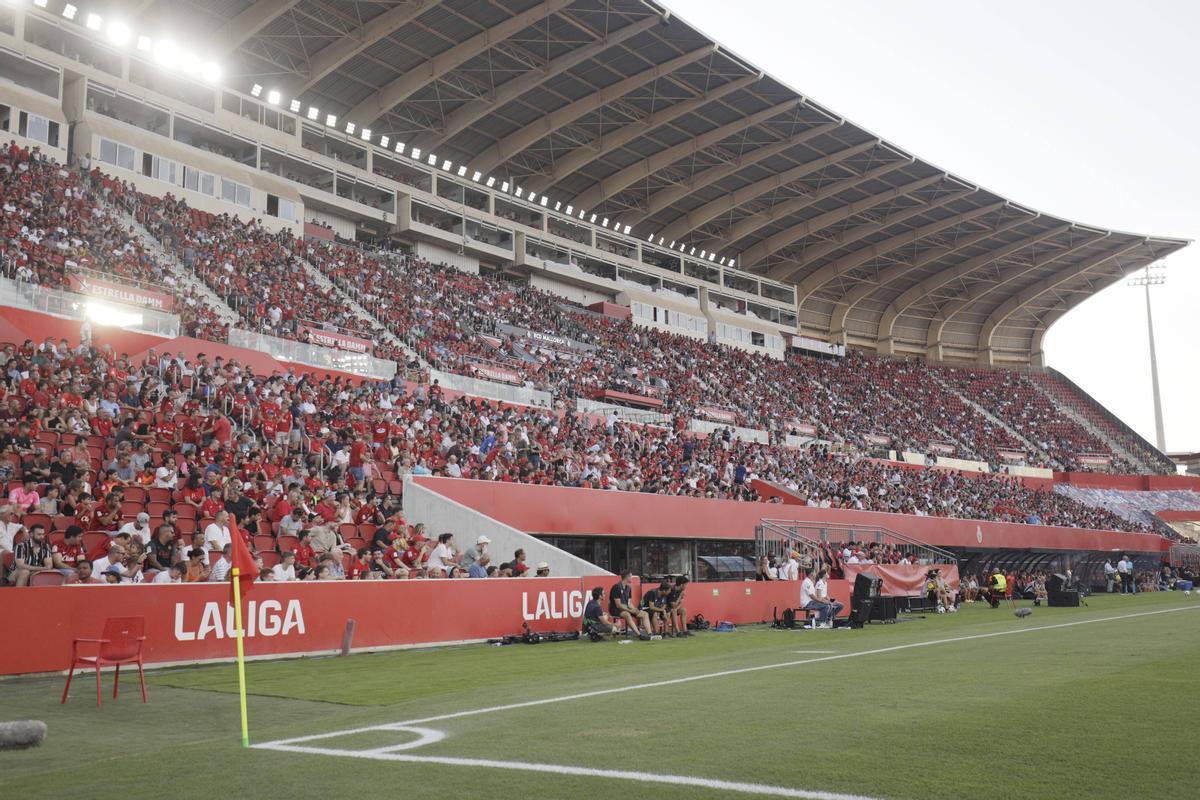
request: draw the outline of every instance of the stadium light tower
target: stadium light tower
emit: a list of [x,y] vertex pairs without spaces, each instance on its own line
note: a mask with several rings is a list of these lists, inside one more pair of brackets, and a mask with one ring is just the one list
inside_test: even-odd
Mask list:
[[1166,452],[1164,429],[1155,344],[1149,287],[1166,284],[1166,263],[1150,264],[1143,273],[1131,279],[1128,285],[1144,287],[1145,295],[1152,387],[1155,421],[1156,445],[1160,452]]

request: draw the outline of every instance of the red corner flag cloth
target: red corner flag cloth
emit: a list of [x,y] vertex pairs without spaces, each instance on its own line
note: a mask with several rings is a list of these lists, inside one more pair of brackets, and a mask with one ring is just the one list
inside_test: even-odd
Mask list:
[[[238,570],[241,596],[245,597],[252,587],[254,582],[258,578],[256,564],[247,544],[246,538],[237,527],[236,519],[230,514],[230,526],[232,550],[232,567]],[[231,604],[233,601],[231,580]]]

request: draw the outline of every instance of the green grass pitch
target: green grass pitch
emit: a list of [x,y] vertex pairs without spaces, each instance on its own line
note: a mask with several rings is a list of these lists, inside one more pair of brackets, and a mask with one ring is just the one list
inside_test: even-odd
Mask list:
[[[134,683],[125,683],[119,702],[110,700],[111,676],[105,676],[105,707],[94,708],[94,682],[80,675],[67,706],[59,706],[62,677],[0,681],[1,719],[42,719],[50,726],[47,741],[35,750],[0,754],[0,797],[25,798],[401,797],[462,798],[685,798],[841,795],[918,800],[989,795],[1029,798],[1151,798],[1177,796],[1200,784],[1200,759],[1192,733],[1200,716],[1200,597],[1177,594],[1092,597],[1088,609],[1037,609],[1027,620],[977,604],[957,613],[853,631],[776,631],[758,625],[684,640],[459,647],[247,664],[251,740],[256,744],[351,731],[293,743],[301,752],[240,747],[235,666],[227,664],[152,671],[149,705],[142,705]],[[420,731],[375,728],[402,721]]]

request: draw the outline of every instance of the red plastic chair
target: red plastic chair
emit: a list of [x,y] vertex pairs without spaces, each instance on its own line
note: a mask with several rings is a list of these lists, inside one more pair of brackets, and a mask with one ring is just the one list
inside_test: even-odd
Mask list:
[[[145,621],[143,617],[124,617],[106,619],[101,638],[78,638],[73,641],[71,663],[61,702],[64,705],[68,698],[71,681],[76,667],[94,668],[96,674],[97,696],[97,707],[101,707],[101,667],[115,666],[113,699],[118,697],[120,666],[124,664],[136,664],[138,668],[143,702],[148,702],[145,686],[142,649],[145,638],[144,631]],[[99,645],[97,656],[83,656],[78,653],[80,643],[94,643]]]
[[35,573],[31,576],[29,583],[30,587],[45,586],[61,586],[66,584],[66,576],[61,572],[54,570]]

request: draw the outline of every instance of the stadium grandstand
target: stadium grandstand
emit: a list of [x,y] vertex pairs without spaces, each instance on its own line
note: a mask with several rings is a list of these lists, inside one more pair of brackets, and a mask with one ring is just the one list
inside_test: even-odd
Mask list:
[[[1083,300],[1188,245],[1180,239],[1100,228],[1039,211],[934,166],[799,93],[650,0],[218,0],[0,1],[0,480],[0,575],[6,607],[0,640],[28,644],[0,655],[0,675],[66,671],[74,638],[96,636],[109,618],[142,619],[147,664],[228,660],[236,630],[224,601],[242,547],[254,561],[247,653],[259,658],[543,636],[592,625],[586,602],[595,588],[652,597],[645,616],[606,604],[627,634],[687,636],[700,620],[760,623],[786,608],[808,613],[810,627],[895,618],[901,612],[953,613],[990,593],[993,603],[1191,588],[1200,563],[1200,482],[1045,360],[1045,333]],[[442,738],[414,725],[362,728],[338,711],[347,733],[414,731],[420,747]],[[886,597],[859,597],[856,576],[877,575]],[[295,744],[281,722],[275,750],[331,754]]]

